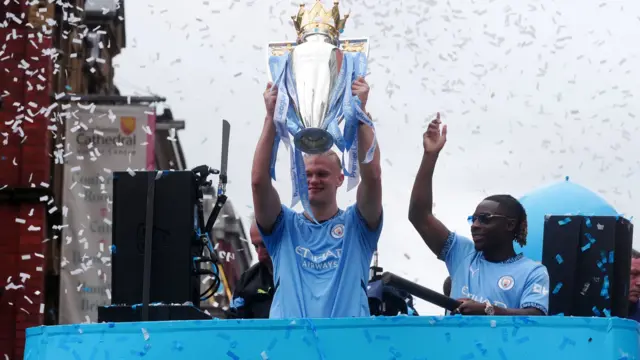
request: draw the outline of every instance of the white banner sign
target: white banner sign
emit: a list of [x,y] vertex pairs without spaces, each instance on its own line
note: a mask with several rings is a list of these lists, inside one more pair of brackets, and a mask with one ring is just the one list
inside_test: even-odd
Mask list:
[[64,116],[66,125],[66,146],[63,153],[56,156],[64,156],[64,164],[63,227],[61,254],[61,271],[59,324],[97,322],[97,307],[110,304],[111,293],[112,187],[112,176],[115,171],[154,169],[154,148],[155,116],[153,110],[147,106],[130,105],[84,106],[72,106]]

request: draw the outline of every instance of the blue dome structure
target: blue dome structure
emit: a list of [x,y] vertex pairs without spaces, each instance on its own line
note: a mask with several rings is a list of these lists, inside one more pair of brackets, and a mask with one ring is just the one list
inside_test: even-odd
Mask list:
[[524,255],[535,261],[542,262],[543,236],[545,215],[574,215],[597,216],[618,216],[618,212],[603,198],[589,189],[570,181],[568,177],[563,181],[537,189],[521,197],[520,201],[527,212],[528,226],[527,244],[524,248],[515,243],[516,252],[522,251]]

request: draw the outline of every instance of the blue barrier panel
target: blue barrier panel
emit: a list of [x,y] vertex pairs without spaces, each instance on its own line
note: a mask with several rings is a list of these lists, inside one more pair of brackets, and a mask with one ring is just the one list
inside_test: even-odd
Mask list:
[[61,360],[176,359],[383,359],[435,359],[469,360],[474,359],[551,359],[607,360],[638,359],[640,355],[639,328],[635,321],[611,318],[529,317],[403,317],[352,318],[351,319],[243,320],[203,320],[189,321],[71,325],[28,328],[24,359],[33,360]]

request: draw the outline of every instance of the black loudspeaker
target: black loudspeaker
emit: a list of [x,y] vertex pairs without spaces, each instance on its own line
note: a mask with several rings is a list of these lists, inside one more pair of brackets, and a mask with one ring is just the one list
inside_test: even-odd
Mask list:
[[149,303],[180,304],[191,302],[198,307],[200,291],[199,280],[194,274],[194,257],[199,255],[199,247],[194,233],[196,214],[197,186],[195,175],[190,171],[165,172],[158,178],[155,172],[137,172],[133,177],[127,172],[114,172],[113,191],[113,209],[112,242],[115,247],[112,257],[112,304],[124,305],[133,305],[142,303],[147,205],[147,193],[150,175],[156,177],[153,208],[153,224],[149,297]]
[[624,317],[628,316],[628,299],[630,271],[633,225],[626,219],[618,217],[595,216],[591,217],[579,216],[547,216],[545,220],[542,264],[546,265],[550,278],[549,315],[563,314],[567,316],[592,316],[607,317],[611,316]]

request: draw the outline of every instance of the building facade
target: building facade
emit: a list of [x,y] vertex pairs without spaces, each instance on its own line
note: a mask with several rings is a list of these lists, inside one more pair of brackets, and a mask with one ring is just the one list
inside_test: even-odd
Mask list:
[[[55,154],[64,154],[66,123],[52,114],[82,97],[84,101],[105,104],[122,102],[124,98],[114,83],[113,59],[126,47],[125,9],[124,0],[68,0],[62,1],[40,0],[0,0],[0,226],[3,230],[0,234],[0,279],[8,279],[0,299],[0,357],[22,358],[26,327],[57,324],[60,292],[60,250],[63,239],[61,232],[64,205],[62,200],[64,173],[63,163]],[[227,306],[237,277],[251,262],[250,252],[240,238],[246,239],[242,225],[230,220],[237,219],[230,201],[223,210],[224,215],[214,229],[219,248],[226,250],[222,270],[224,289],[213,299],[219,309]],[[157,113],[155,157],[157,169],[186,170],[187,166],[178,135],[175,141],[164,141],[168,136],[184,128],[184,121],[175,120],[170,110]],[[154,103],[165,99],[147,98],[138,100],[155,111]]]

